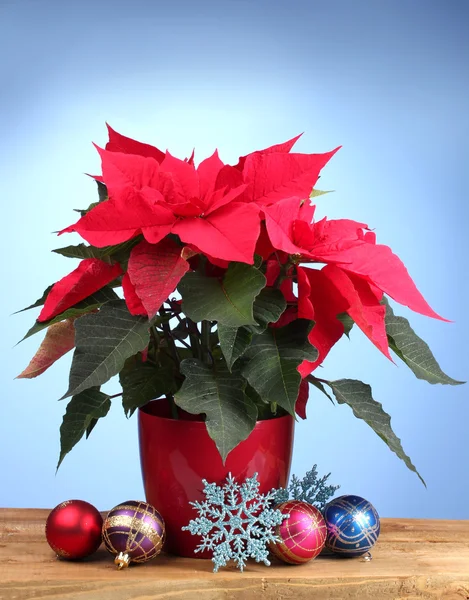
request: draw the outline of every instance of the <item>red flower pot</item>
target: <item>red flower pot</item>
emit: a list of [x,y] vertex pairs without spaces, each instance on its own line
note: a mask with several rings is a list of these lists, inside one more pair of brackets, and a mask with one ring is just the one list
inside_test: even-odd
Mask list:
[[273,488],[284,487],[288,479],[291,464],[294,430],[294,419],[289,415],[257,422],[252,434],[230,453],[224,465],[213,440],[209,437],[204,422],[197,420],[192,416],[185,414],[178,420],[170,418],[169,408],[165,400],[156,400],[138,410],[140,457],[146,500],[158,509],[166,523],[166,536],[165,551],[182,556],[205,558],[212,557],[208,551],[193,554],[201,538],[180,529],[198,515],[189,502],[204,499],[202,478],[222,485],[229,472],[240,482],[257,472],[261,493],[266,493]]

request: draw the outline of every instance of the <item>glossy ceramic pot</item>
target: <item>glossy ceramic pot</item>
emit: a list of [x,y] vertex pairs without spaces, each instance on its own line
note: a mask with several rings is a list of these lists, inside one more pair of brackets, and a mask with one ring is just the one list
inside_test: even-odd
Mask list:
[[139,443],[142,473],[146,498],[163,516],[166,528],[166,541],[164,550],[180,556],[204,558],[212,557],[210,552],[193,554],[201,538],[180,529],[198,515],[188,502],[204,500],[202,479],[222,484],[230,472],[239,482],[257,472],[261,493],[266,493],[273,488],[284,487],[288,480],[291,462],[294,433],[294,419],[289,415],[258,422],[248,439],[240,443],[228,456],[224,465],[213,440],[209,437],[204,422],[195,419],[192,415],[183,414],[179,420],[171,419],[167,400],[156,400],[138,410]]

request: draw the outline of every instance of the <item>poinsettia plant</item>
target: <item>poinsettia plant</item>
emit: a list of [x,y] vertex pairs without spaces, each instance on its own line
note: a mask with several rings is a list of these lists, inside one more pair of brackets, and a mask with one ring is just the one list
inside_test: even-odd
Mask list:
[[[46,290],[41,298],[28,308],[42,307],[39,317],[24,338],[46,329],[46,335],[38,351],[19,378],[34,378],[74,347],[69,386],[63,397],[69,399],[61,428],[60,464],[72,447],[108,413],[112,399],[120,395],[127,416],[155,398],[166,397],[176,419],[184,412],[201,416],[224,461],[232,449],[249,436],[257,420],[289,413],[305,419],[309,390],[317,390],[352,408],[354,415],[366,421],[411,470],[417,471],[390,426],[390,418],[364,382],[348,379],[326,381],[315,374],[334,345],[356,325],[390,361],[392,351],[420,378],[432,383],[459,384],[441,370],[427,345],[416,335],[405,318],[395,316],[386,296],[421,314],[441,320],[421,295],[400,259],[385,245],[376,243],[376,237],[366,224],[347,219],[315,218],[315,198],[325,193],[314,189],[321,171],[338,149],[320,155],[290,152],[298,138],[241,157],[236,165],[223,164],[217,152],[196,166],[193,155],[185,161],[109,129],[109,140],[104,149],[98,148],[102,163],[102,175],[95,177],[100,198],[81,213],[79,220],[59,233],[77,232],[86,242],[53,251],[80,261],[76,269]],[[123,393],[111,396],[100,388],[114,376],[119,376]]]

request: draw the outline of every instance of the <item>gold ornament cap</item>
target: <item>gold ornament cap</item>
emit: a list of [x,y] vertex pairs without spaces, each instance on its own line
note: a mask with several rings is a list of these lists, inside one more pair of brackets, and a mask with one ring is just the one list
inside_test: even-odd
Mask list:
[[114,561],[118,568],[120,570],[129,566],[131,560],[128,554],[126,553],[121,552],[116,556]]

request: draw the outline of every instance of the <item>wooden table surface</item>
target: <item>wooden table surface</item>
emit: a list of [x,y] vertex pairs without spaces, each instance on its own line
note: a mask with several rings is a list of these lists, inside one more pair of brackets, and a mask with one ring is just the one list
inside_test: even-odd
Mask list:
[[267,567],[252,562],[243,574],[231,566],[213,575],[211,560],[184,559],[161,555],[149,563],[118,571],[110,555],[101,547],[95,555],[82,562],[58,561],[44,538],[45,522],[49,511],[36,509],[0,509],[0,600],[7,600],[170,600],[243,600],[260,599],[303,600],[396,599],[469,600],[469,521],[383,519],[381,534],[370,561],[322,556],[303,566],[288,566],[276,562]]

